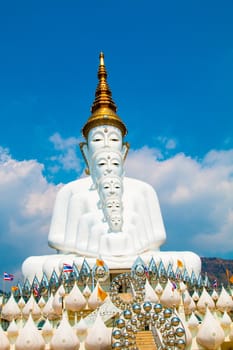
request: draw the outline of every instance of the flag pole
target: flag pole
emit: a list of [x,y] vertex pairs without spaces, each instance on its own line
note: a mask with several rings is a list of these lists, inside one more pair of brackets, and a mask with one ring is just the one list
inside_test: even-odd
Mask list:
[[5,287],[6,285],[5,284],[6,282],[4,278],[3,279],[3,304],[5,304]]
[[91,272],[92,280],[92,293],[93,291],[95,286],[94,277],[94,268],[92,268],[92,274]]

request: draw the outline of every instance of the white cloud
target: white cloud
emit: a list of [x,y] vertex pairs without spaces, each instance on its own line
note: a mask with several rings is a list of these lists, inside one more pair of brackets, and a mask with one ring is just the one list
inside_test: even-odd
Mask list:
[[56,132],[49,138],[50,140],[54,145],[55,149],[61,151],[61,150],[65,150],[71,147],[76,146],[80,143],[79,139],[74,137],[70,137],[66,139],[62,138],[60,134]]
[[49,140],[51,141],[54,146],[54,147],[57,152],[57,154],[51,157],[52,164],[49,168],[49,169],[52,173],[56,173],[60,170],[70,171],[71,170],[78,172],[81,170],[81,164],[80,160],[77,156],[77,150],[80,140],[80,139],[74,137],[64,138],[58,133],[56,133],[51,136]]
[[10,157],[9,150],[6,148],[2,148],[4,147],[0,146],[0,164],[4,164],[6,161],[10,159]]
[[208,256],[233,252],[233,222],[232,218],[233,204],[233,150],[225,151],[211,151],[201,160],[193,159],[181,153],[162,161],[156,157],[157,152],[152,149],[145,148],[129,153],[126,163],[127,175],[134,177],[137,173],[137,177],[152,184],[158,193],[167,230],[167,245],[171,251],[175,249],[190,250],[194,249],[199,254]]
[[56,193],[61,185],[57,185],[49,184],[43,174],[43,165],[34,160],[24,161],[19,161],[12,159],[7,150],[0,148],[0,247],[0,255],[6,265],[13,266],[17,268],[27,256],[42,254],[52,252],[47,246],[47,239],[52,210]]
[[173,139],[168,139],[166,143],[166,148],[169,149],[175,149],[176,147],[176,141]]
[[160,147],[164,147],[167,150],[174,150],[177,146],[177,140],[173,138],[169,138],[165,136],[158,136],[156,139],[156,140],[160,145]]

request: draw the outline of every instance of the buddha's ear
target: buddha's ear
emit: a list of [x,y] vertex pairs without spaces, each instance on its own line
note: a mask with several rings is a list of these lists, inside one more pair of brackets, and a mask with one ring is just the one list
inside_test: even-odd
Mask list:
[[126,158],[130,147],[130,144],[128,142],[124,142],[123,144],[121,153],[122,153],[123,160],[124,162]]
[[98,209],[102,209],[103,208],[101,200],[99,200],[97,204]]
[[90,175],[89,164],[89,154],[87,144],[86,142],[80,142],[80,144],[79,144],[82,155],[87,166],[87,168],[85,170],[86,174],[89,175]]

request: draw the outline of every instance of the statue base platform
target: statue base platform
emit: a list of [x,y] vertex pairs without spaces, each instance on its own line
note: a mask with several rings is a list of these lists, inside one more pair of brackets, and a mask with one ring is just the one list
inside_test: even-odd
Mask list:
[[[120,273],[126,270],[130,270],[138,256],[143,260],[146,265],[148,265],[152,257],[153,257],[157,266],[161,260],[163,263],[166,269],[171,262],[173,268],[174,273],[178,266],[179,261],[191,276],[192,271],[198,277],[201,271],[201,259],[197,254],[187,251],[182,252],[178,251],[165,252],[161,251],[148,251],[138,255],[120,256],[100,256],[104,261],[112,273]],[[59,276],[63,269],[63,264],[73,265],[74,262],[80,270],[84,257],[91,268],[96,264],[96,257],[89,257],[79,256],[75,254],[53,254],[55,255],[33,256],[28,258],[23,262],[22,269],[24,278],[32,282],[35,276],[35,274],[40,281],[44,272],[49,279],[54,269]]]

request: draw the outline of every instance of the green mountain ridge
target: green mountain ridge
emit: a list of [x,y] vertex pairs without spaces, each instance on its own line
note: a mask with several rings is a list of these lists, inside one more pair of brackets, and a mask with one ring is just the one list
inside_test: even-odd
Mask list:
[[216,278],[218,285],[224,284],[223,285],[225,286],[229,284],[229,279],[233,274],[233,260],[227,259],[216,258],[216,257],[211,258],[201,257],[202,265],[202,273],[203,277],[204,277],[206,273],[210,282],[213,282]]

